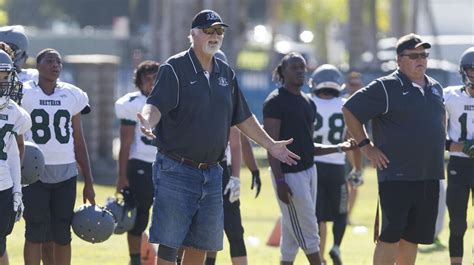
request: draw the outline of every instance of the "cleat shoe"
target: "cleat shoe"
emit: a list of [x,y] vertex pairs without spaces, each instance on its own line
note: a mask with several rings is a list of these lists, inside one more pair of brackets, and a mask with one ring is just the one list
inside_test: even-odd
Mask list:
[[342,261],[339,248],[335,246],[333,246],[329,253],[330,256],[332,260],[334,265],[342,265]]

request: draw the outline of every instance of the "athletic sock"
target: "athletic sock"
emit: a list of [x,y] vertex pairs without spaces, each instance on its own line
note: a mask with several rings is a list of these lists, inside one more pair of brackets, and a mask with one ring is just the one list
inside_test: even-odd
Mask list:
[[141,265],[141,258],[140,253],[136,254],[130,254],[130,257],[131,265]]
[[216,259],[211,257],[206,257],[206,260],[205,265],[215,265]]

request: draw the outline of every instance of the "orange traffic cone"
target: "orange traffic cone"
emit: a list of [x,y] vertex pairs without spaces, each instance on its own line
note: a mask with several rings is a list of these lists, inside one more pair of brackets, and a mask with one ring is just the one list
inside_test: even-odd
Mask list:
[[269,246],[279,247],[280,246],[281,232],[281,217],[279,217],[269,238],[266,244]]
[[156,245],[152,244],[153,243],[148,242],[148,236],[146,232],[145,231],[142,235],[141,246],[141,264],[144,265],[154,265],[156,264],[157,254],[157,250]]

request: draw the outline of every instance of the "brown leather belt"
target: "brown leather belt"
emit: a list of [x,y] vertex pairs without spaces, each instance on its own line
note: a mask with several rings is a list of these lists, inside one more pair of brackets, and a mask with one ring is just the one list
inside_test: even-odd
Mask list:
[[213,166],[217,165],[217,162],[209,163],[205,163],[197,162],[193,160],[179,156],[179,155],[159,149],[158,151],[169,158],[187,165],[203,170],[206,170]]

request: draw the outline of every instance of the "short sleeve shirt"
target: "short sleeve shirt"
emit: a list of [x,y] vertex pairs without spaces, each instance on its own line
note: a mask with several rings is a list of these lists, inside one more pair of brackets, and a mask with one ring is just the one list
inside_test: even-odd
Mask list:
[[264,103],[263,110],[263,117],[281,120],[280,129],[280,135],[278,140],[295,139],[292,143],[287,146],[288,149],[301,157],[297,165],[290,166],[281,162],[282,173],[290,173],[303,171],[313,166],[314,145],[312,137],[313,131],[313,126],[316,116],[316,106],[311,98],[302,92],[298,95],[292,93],[282,87],[270,93]]
[[12,156],[18,156],[18,151],[10,152],[11,150],[15,150],[17,143],[15,139],[15,135],[23,135],[31,126],[31,120],[27,112],[16,104],[13,100],[9,100],[8,106],[0,110],[0,186],[0,191],[7,189],[13,186],[13,181],[10,172],[9,164],[7,161]]
[[36,143],[43,152],[45,159],[45,165],[62,165],[76,162],[74,148],[72,121],[73,116],[79,114],[82,110],[88,106],[88,96],[84,91],[77,87],[68,83],[62,82],[58,82],[53,94],[47,96],[35,81],[25,82],[23,93],[22,107],[30,114],[32,122],[31,130],[26,133],[25,139]]
[[220,59],[213,58],[213,67],[208,79],[192,48],[170,58],[160,66],[155,85],[146,103],[151,104],[158,108],[162,115],[161,119],[155,129],[158,148],[198,162],[212,163],[223,159],[229,136],[229,128],[244,121],[252,115],[245,99],[239,87],[234,70]]
[[372,129],[374,144],[386,155],[390,162],[387,169],[377,170],[379,182],[396,180],[403,181],[414,181],[444,178],[444,156],[445,128],[445,110],[442,87],[433,79],[427,76],[425,78],[427,84],[423,89],[423,94],[402,72],[398,70],[390,75],[377,79],[348,99],[344,106],[362,123],[372,120]]
[[156,153],[156,148],[153,142],[153,139],[150,138],[141,133],[140,127],[137,122],[136,113],[141,111],[143,107],[146,103],[146,96],[140,91],[134,91],[127,94],[118,99],[115,103],[115,112],[117,117],[122,125],[129,125],[135,127],[134,132],[134,138],[132,143],[130,147],[129,159],[138,159],[150,163],[154,161]]

